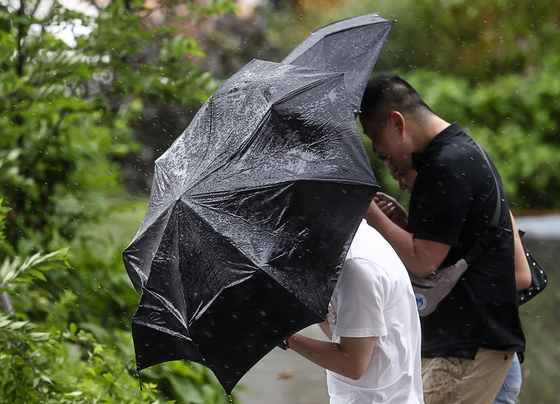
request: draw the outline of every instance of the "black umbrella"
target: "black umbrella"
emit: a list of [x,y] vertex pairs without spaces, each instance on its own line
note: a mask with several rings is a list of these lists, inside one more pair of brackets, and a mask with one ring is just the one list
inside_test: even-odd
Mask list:
[[126,269],[142,299],[131,323],[138,369],[142,369],[164,361],[183,359],[199,362],[211,368],[228,393],[253,365],[287,336],[325,318],[328,303],[351,240],[377,187],[346,92],[343,74],[254,60],[233,76],[210,97],[186,130],[156,162],[155,177],[148,210],[137,234],[123,254]]
[[142,369],[165,361],[181,359],[199,362],[210,368],[228,392],[253,365],[287,336],[325,318],[328,303],[354,233],[376,191],[377,187],[346,92],[343,74],[254,60],[233,76],[211,96],[185,131],[156,163],[155,177],[148,210],[138,232],[123,254],[126,269],[142,299],[131,323],[138,369]]
[[356,112],[360,106],[365,87],[391,28],[395,22],[381,18],[377,13],[350,18],[333,23],[318,29],[313,32],[281,62],[303,66],[312,67],[320,70],[341,72],[345,74],[345,80],[350,102]]
[[377,188],[352,111],[356,107],[350,100],[344,74],[255,60],[239,71],[210,97],[186,130],[156,163],[155,179],[147,213],[137,234],[123,254],[126,269],[141,298],[132,326],[138,368],[142,369],[165,361],[181,359],[199,362],[211,368],[228,393],[254,364],[287,336],[325,318],[328,303],[354,233]]

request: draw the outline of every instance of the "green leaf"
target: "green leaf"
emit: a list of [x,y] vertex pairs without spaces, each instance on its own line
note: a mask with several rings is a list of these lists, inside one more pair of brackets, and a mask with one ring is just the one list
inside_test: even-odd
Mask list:
[[28,322],[24,321],[18,321],[16,322],[11,322],[11,324],[9,326],[10,329],[13,330],[17,330],[22,328],[28,324]]
[[46,382],[52,385],[53,383],[53,381],[49,377],[45,375],[41,375],[40,378]]

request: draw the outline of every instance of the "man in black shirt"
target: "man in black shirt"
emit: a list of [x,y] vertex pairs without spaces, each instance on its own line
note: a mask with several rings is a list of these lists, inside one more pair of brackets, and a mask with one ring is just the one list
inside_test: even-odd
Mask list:
[[436,270],[453,264],[460,259],[486,229],[495,211],[497,200],[496,185],[499,189],[501,208],[498,226],[500,230],[488,249],[471,264],[459,282],[430,315],[422,317],[423,384],[426,404],[443,403],[492,403],[506,376],[515,352],[523,352],[525,343],[518,312],[514,267],[514,249],[509,209],[498,172],[489,159],[457,123],[450,124],[435,114],[408,83],[395,75],[384,73],[371,79],[363,98],[360,120],[367,136],[371,138],[373,150],[378,157],[389,160],[400,174],[415,168],[418,174],[411,196],[408,226],[403,230],[391,222],[373,202],[365,217],[391,244],[409,271],[421,277],[426,277]]

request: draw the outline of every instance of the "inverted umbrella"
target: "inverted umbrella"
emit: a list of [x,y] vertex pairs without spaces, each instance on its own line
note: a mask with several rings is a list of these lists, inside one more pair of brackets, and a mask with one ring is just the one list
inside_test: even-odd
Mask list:
[[350,102],[354,110],[358,111],[360,106],[364,91],[370,76],[394,21],[390,21],[380,17],[378,13],[373,13],[338,21],[320,28],[313,32],[287,56],[280,62],[315,68],[319,70],[332,71],[345,73],[345,80]]
[[136,235],[123,254],[126,269],[141,298],[131,324],[138,369],[166,361],[181,359],[198,362],[210,368],[228,393],[254,364],[286,337],[307,326],[324,320],[329,301],[351,240],[377,188],[346,91],[343,74],[319,71],[297,66],[254,60],[234,75],[209,98],[185,131],[156,162],[155,176],[147,212]]

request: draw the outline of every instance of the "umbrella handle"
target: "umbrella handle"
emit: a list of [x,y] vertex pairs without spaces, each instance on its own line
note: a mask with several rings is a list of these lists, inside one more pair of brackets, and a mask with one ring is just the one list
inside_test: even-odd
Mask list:
[[281,342],[276,345],[283,350],[287,350],[289,348],[288,339],[285,339],[287,340]]

